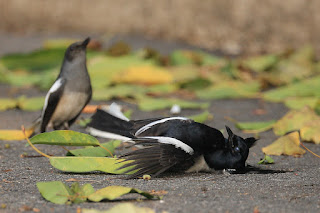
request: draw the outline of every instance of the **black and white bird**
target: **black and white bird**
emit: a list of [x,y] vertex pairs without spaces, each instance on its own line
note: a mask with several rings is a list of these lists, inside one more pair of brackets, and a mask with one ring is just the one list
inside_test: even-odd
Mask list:
[[92,93],[91,83],[86,64],[86,48],[91,38],[88,38],[83,41],[71,44],[66,50],[61,69],[59,75],[47,94],[46,96],[41,118],[40,131],[45,132],[47,127],[51,127],[55,129],[68,129],[75,121],[83,109],[91,99]]
[[122,114],[117,105],[112,104],[108,111],[98,110],[92,117],[87,129],[89,133],[95,136],[134,142],[137,145],[142,145],[142,148],[130,152],[120,157],[126,160],[134,160],[120,168],[126,168],[133,166],[129,171],[139,170],[129,177],[133,178],[148,174],[155,176],[160,174],[168,170],[173,171],[179,171],[193,172],[219,170],[228,169],[239,170],[243,170],[249,153],[249,148],[255,143],[256,139],[251,137],[245,139],[236,135],[227,126],[228,138],[226,139],[220,131],[216,129],[184,117],[175,117],[159,118],[140,120],[130,120]]

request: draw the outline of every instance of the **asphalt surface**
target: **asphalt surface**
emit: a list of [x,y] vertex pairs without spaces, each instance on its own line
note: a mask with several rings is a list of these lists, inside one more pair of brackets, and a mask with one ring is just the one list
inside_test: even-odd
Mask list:
[[[284,156],[274,156],[275,164],[269,165],[258,165],[257,163],[263,156],[261,148],[271,143],[277,138],[270,130],[260,134],[260,139],[251,150],[247,163],[262,169],[258,171],[250,171],[244,174],[235,174],[227,175],[220,172],[213,173],[173,174],[168,174],[146,181],[141,179],[135,180],[125,180],[116,175],[109,175],[97,172],[82,174],[65,173],[52,168],[47,158],[41,157],[29,147],[25,147],[25,141],[0,141],[0,212],[38,211],[45,212],[76,212],[77,208],[91,208],[106,210],[119,203],[130,202],[140,206],[149,207],[158,212],[291,212],[320,212],[320,172],[319,159],[308,153],[299,158]],[[154,190],[158,191],[163,190],[168,192],[161,201],[157,200],[150,200],[136,201],[137,196],[128,196],[112,202],[88,203],[69,205],[58,205],[48,202],[42,198],[36,187],[36,181],[66,181],[72,178],[77,179],[81,183],[90,183],[97,189],[112,185],[128,186],[148,191]],[[221,129],[226,125],[230,126],[235,132],[244,137],[250,136],[239,131],[224,117],[228,116],[240,121],[258,121],[274,119],[278,119],[288,111],[282,104],[267,103],[257,100],[220,100],[211,102],[209,110],[215,117],[206,124]],[[4,34],[0,36],[0,55],[9,52],[23,52],[38,48],[43,40],[49,36],[14,36]],[[28,112],[17,110],[0,111],[0,129],[19,129],[22,124],[28,126],[41,112]],[[133,109],[132,119],[138,119],[163,116],[168,115],[168,111],[144,112],[139,111],[135,105],[119,102]],[[6,85],[0,85],[0,97],[6,97],[14,91],[14,95],[26,94],[31,95],[46,95],[34,89],[24,90],[14,90]],[[66,151],[59,147],[53,146],[37,145],[39,149],[48,154],[59,156],[65,155]],[[307,147],[315,152],[320,154],[320,145],[305,143]],[[183,110],[181,115],[185,116],[200,113],[200,110]],[[173,46],[178,49],[184,46],[178,45],[174,46],[169,43],[168,47],[161,45],[164,52]],[[74,125],[71,129],[84,132],[84,128]],[[257,109],[265,111],[265,114],[259,115],[255,113]],[[10,144],[10,148],[5,148],[5,144]],[[145,44],[141,38],[141,47]],[[19,42],[26,44],[19,47]],[[30,156],[22,158],[22,154]]]

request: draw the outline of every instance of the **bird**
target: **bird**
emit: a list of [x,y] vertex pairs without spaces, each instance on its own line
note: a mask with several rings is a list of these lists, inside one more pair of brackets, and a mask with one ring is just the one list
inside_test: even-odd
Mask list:
[[82,110],[88,103],[91,100],[92,92],[90,77],[88,73],[86,62],[86,50],[87,46],[90,41],[89,37],[82,41],[73,43],[66,49],[62,65],[58,76],[54,83],[49,90],[45,98],[44,106],[41,114],[40,129],[41,132],[45,132],[47,127],[51,127],[55,130],[60,129],[68,129],[75,121],[80,114]]
[[87,127],[87,131],[92,135],[106,138],[115,139],[132,142],[141,147],[137,150],[128,152],[119,157],[129,162],[118,168],[121,169],[128,168],[127,172],[138,170],[128,178],[135,178],[140,177],[145,174],[156,176],[166,171],[202,172],[200,171],[210,172],[216,170],[231,169],[239,172],[245,168],[245,163],[248,157],[250,147],[252,147],[257,140],[252,137],[245,139],[233,133],[230,128],[226,126],[228,138],[224,137],[221,131],[203,124],[184,117],[175,117],[155,118],[140,120],[130,120],[124,116],[117,105],[112,104],[107,111],[98,109],[92,117],[90,122]]

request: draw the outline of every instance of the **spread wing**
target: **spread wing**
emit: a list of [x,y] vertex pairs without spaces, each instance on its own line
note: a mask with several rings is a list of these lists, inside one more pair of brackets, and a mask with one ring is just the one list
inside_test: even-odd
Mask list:
[[56,80],[56,81],[50,89],[46,96],[42,114],[41,131],[41,132],[45,132],[47,126],[58,104],[64,88],[66,81],[65,79],[60,78]]
[[149,174],[154,177],[173,167],[183,167],[185,164],[192,163],[193,153],[193,149],[187,145],[180,141],[176,139],[167,137],[144,137],[140,138],[134,139],[135,145],[143,145],[144,148],[139,149],[121,156],[125,161],[129,161],[134,160],[118,169],[127,168],[133,166],[128,172],[133,171],[139,169],[136,173],[129,176],[129,178],[136,178],[141,176],[145,174]]

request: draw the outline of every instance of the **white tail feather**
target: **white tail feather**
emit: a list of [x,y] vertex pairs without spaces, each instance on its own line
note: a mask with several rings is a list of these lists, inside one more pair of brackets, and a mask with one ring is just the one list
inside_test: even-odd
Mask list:
[[90,133],[88,134],[92,134],[91,135],[100,137],[105,138],[118,140],[125,141],[131,140],[131,138],[116,134],[112,133],[99,130],[96,129],[91,127],[87,127],[86,131]]
[[126,121],[130,121],[121,111],[121,107],[117,104],[113,102],[107,109],[102,108],[102,109],[115,117],[116,117],[122,120]]
[[152,139],[156,139],[159,143],[168,144],[174,145],[176,148],[180,148],[181,149],[187,153],[191,155],[193,155],[194,151],[193,148],[179,140],[174,138],[168,137],[156,136],[152,137],[147,136],[149,137],[140,137],[143,138],[148,139],[148,138]]

